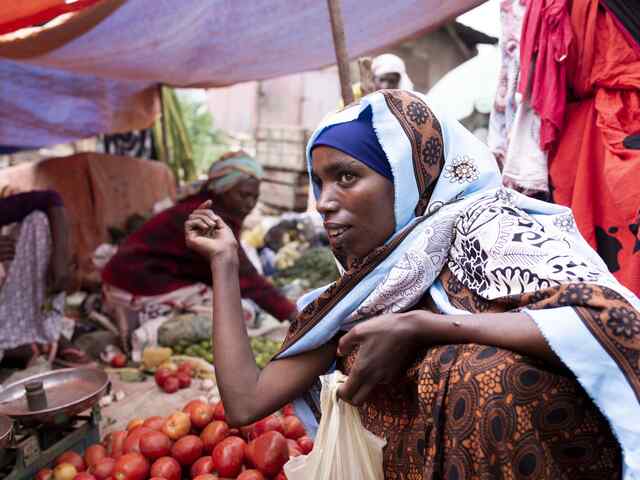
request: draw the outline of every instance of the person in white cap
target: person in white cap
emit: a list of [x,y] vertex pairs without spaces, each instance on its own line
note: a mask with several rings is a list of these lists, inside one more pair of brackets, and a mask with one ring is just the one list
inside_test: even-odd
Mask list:
[[372,71],[374,78],[374,82],[377,90],[384,89],[396,89],[413,90],[414,85],[407,73],[404,61],[399,57],[393,54],[388,53],[377,56],[372,63]]

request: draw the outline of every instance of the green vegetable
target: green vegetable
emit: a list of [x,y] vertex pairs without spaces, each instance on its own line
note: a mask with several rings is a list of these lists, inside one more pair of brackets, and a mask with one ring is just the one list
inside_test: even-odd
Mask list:
[[[262,369],[280,349],[280,342],[261,337],[255,337],[250,339],[251,347],[258,366]],[[179,343],[172,348],[176,354],[182,354],[194,357],[200,358],[210,363],[214,363],[214,355],[211,341],[203,341],[190,345],[186,345]]]
[[329,249],[325,247],[316,247],[308,250],[296,261],[294,265],[281,271],[276,273],[272,278],[275,285],[282,288],[297,279],[301,279],[311,289],[325,285],[334,281],[340,276],[333,255]]

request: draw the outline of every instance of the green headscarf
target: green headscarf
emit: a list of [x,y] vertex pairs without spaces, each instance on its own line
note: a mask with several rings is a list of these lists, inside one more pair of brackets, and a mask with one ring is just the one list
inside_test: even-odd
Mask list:
[[238,151],[231,154],[227,154],[213,164],[209,171],[209,179],[207,183],[207,190],[216,194],[224,193],[242,181],[251,178],[261,179],[263,172],[262,166],[253,158],[243,151]]

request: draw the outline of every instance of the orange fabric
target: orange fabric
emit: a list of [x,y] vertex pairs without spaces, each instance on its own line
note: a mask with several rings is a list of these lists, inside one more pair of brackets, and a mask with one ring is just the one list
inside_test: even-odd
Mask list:
[[601,254],[616,277],[636,294],[640,294],[640,242],[638,235],[640,200],[640,150],[625,149],[621,142],[628,135],[640,132],[640,57],[617,27],[611,15],[599,5],[597,0],[573,2],[571,16],[575,42],[569,58],[569,87],[577,101],[568,104],[564,131],[560,135],[556,149],[550,156],[550,174],[554,200],[573,209],[579,229],[592,246]]
[[145,213],[153,207],[154,203],[167,197],[175,198],[175,183],[171,171],[162,163],[148,160],[91,153],[82,153],[64,157],[48,159],[38,163],[23,164],[1,170],[0,181],[0,190],[7,185],[26,191],[37,189],[54,189],[63,197],[71,225],[73,248],[78,259],[81,277],[94,271],[91,256],[96,247],[109,239],[107,228],[113,226],[122,227],[129,216],[135,213]]

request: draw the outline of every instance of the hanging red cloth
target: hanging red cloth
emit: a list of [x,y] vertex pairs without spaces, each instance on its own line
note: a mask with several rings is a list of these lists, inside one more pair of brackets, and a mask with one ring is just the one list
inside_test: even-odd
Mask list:
[[598,252],[621,283],[640,295],[640,239],[638,235],[640,204],[640,150],[625,147],[624,140],[640,132],[640,55],[629,42],[610,13],[595,0],[573,1],[570,14],[574,40],[566,62],[567,84],[566,89],[573,96],[566,106],[564,125],[549,156],[550,178],[554,201],[572,207],[580,232]]
[[567,67],[566,63],[572,39],[572,32],[567,0],[529,0],[521,33],[520,56],[521,63],[518,90],[525,97],[541,118],[540,135],[540,145],[545,152],[550,148],[563,128],[567,93],[566,89],[567,77]]
[[13,5],[9,5],[6,11],[0,12],[0,35],[16,31],[22,28],[35,26],[44,24],[63,14],[81,10],[90,6],[98,2],[100,0],[76,0],[72,2],[67,2],[63,0],[39,0],[35,1],[31,0],[30,2],[17,2]]

